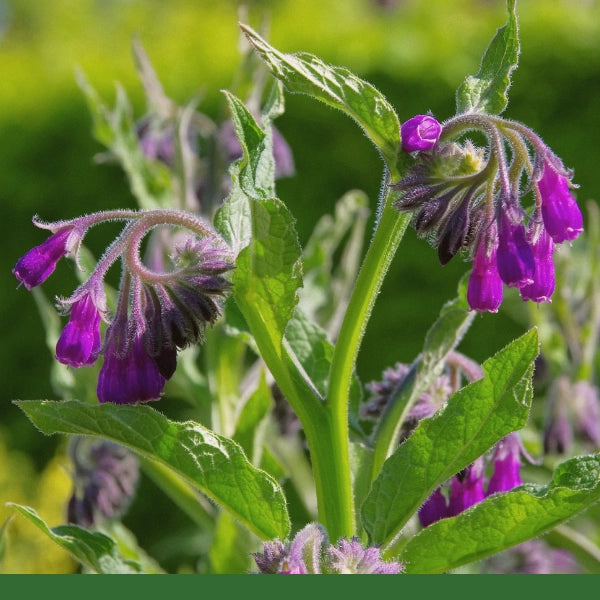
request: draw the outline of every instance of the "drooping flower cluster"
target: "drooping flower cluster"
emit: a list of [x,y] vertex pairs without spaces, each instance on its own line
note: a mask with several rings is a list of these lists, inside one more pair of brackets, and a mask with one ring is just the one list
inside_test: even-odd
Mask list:
[[[418,514],[422,526],[426,527],[441,519],[457,515],[495,493],[509,491],[522,484],[520,473],[521,456],[526,455],[517,433],[511,433],[498,442],[495,447],[492,456],[493,471],[485,488],[485,462],[484,457],[480,457],[460,472],[452,477],[449,482],[435,489],[428,499],[420,508]],[[448,493],[443,493],[445,488],[449,488]]]
[[[421,394],[410,408],[401,428],[398,442],[402,442],[411,434],[422,419],[431,417],[439,410],[444,407],[451,395],[461,387],[463,377],[472,382],[482,377],[483,373],[481,366],[459,352],[454,351],[447,354],[444,370],[433,382],[426,391]],[[412,367],[402,363],[397,363],[393,366],[384,370],[381,381],[374,381],[366,384],[366,388],[371,394],[361,406],[361,418],[376,420],[381,418],[386,408],[400,392],[410,376]]]
[[285,543],[278,539],[264,543],[263,553],[253,554],[260,574],[399,574],[403,568],[403,564],[395,561],[382,561],[379,549],[375,547],[364,548],[357,538],[347,539],[342,537],[335,546],[330,544],[325,530],[317,523],[310,523],[298,532],[292,541]]
[[[159,399],[166,382],[175,372],[178,350],[201,341],[206,326],[215,322],[222,312],[222,301],[230,286],[225,274],[233,267],[233,257],[225,242],[203,221],[185,212],[163,209],[146,211],[113,211],[94,214],[69,221],[50,224],[35,223],[54,232],[43,244],[32,249],[17,262],[13,273],[29,289],[41,284],[53,272],[58,261],[71,252],[77,261],[79,247],[88,228],[100,222],[119,219],[127,222],[122,232],[107,250],[88,279],[68,298],[59,300],[59,307],[71,316],[56,344],[56,360],[76,368],[93,364],[102,353],[104,361],[99,374],[97,393],[99,401],[127,404]],[[140,246],[143,239],[150,231],[163,224],[189,231],[182,242],[173,248],[170,269],[157,271],[147,267],[140,259]],[[106,301],[104,278],[109,268],[121,257],[123,267],[115,314],[110,316]],[[103,319],[109,324],[102,344],[100,326]]]
[[94,440],[80,436],[73,436],[70,441],[68,450],[73,466],[74,492],[69,501],[67,509],[68,522],[87,527],[106,521],[121,518],[128,508],[134,496],[139,476],[139,464],[137,458],[123,446],[106,440]]
[[[555,244],[574,240],[583,230],[582,214],[572,193],[572,174],[534,132],[520,124],[494,116],[475,113],[459,114],[442,125],[429,115],[418,115],[404,123],[401,129],[403,150],[415,154],[415,162],[403,179],[393,186],[401,192],[397,208],[415,213],[415,227],[419,235],[429,236],[436,248],[441,263],[446,265],[462,248],[469,251],[474,262],[468,286],[468,301],[472,310],[497,312],[503,297],[503,285],[518,288],[522,299],[537,302],[549,302],[555,287],[553,256]],[[467,132],[484,135],[486,147],[478,147],[470,140],[462,141]],[[532,207],[525,206],[524,201],[531,191],[533,198]]]

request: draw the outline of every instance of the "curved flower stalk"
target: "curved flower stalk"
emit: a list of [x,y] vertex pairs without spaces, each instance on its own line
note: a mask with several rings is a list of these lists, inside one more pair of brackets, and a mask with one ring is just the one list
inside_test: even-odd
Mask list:
[[[43,244],[32,249],[17,262],[13,273],[29,289],[43,283],[54,270],[58,261],[70,253],[77,262],[79,248],[86,232],[92,225],[113,220],[122,220],[126,223],[121,233],[108,248],[86,281],[69,297],[58,300],[60,311],[71,316],[57,341],[55,357],[58,361],[76,368],[94,364],[100,355],[105,355],[99,375],[97,393],[99,401],[128,404],[159,399],[166,382],[175,372],[178,350],[201,341],[206,326],[215,322],[222,313],[222,300],[231,286],[225,274],[233,268],[233,256],[225,242],[204,222],[191,214],[176,210],[158,209],[145,211],[113,211],[97,213],[68,221],[48,224],[34,223],[53,232]],[[155,228],[164,225],[181,228],[188,232],[172,251],[170,269],[152,270],[140,260],[140,246],[144,237]],[[120,257],[123,267],[116,309],[112,317],[107,307],[104,286],[104,278],[108,270]],[[100,326],[102,319],[109,324],[102,343]]]
[[[497,312],[502,301],[503,285],[518,288],[522,299],[549,303],[555,287],[553,256],[555,244],[572,241],[583,231],[583,217],[572,192],[572,173],[552,151],[533,131],[518,123],[487,114],[469,112],[460,114],[440,125],[431,115],[417,115],[402,125],[403,149],[415,154],[416,160],[403,179],[392,186],[402,193],[396,205],[399,210],[413,212],[415,227],[419,235],[429,237],[437,249],[440,262],[446,265],[462,248],[470,253],[473,263],[468,289],[468,302],[472,309],[481,312]],[[483,136],[485,146],[477,146],[470,140],[463,141],[466,134]]]

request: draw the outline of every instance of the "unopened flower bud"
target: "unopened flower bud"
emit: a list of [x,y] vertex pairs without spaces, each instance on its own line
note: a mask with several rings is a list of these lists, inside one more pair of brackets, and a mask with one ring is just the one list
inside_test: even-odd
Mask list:
[[406,152],[410,152],[430,150],[435,146],[442,132],[442,126],[435,118],[429,115],[417,115],[403,123],[401,127],[402,149]]

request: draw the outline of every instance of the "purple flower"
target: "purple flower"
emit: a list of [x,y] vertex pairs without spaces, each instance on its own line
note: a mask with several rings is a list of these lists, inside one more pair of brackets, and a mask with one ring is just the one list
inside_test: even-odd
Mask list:
[[499,239],[497,253],[497,263],[499,276],[508,287],[521,287],[533,282],[533,278],[535,271],[535,262],[533,252],[527,241],[524,226],[520,224],[514,224],[507,214],[503,213],[500,220]]
[[100,327],[101,315],[90,295],[86,294],[72,305],[69,322],[62,331],[56,346],[56,358],[59,362],[76,367],[93,364],[97,359],[101,345]]
[[600,401],[597,387],[584,379],[574,384],[574,390],[573,407],[575,428],[578,434],[587,442],[598,448],[600,447]]
[[575,199],[570,192],[568,179],[564,176],[559,174],[547,161],[544,166],[543,174],[537,185],[542,199],[542,215],[544,224],[555,243],[574,240],[583,230],[583,217]]
[[33,248],[18,260],[12,272],[25,286],[29,290],[43,283],[54,271],[58,261],[67,254],[67,240],[72,230],[69,226],[55,232],[40,245]]
[[442,132],[442,126],[435,118],[429,115],[416,115],[402,124],[401,127],[402,149],[406,152],[410,152],[430,150],[435,146]]
[[395,561],[389,562],[382,561],[379,549],[375,546],[364,548],[357,538],[339,540],[337,546],[329,545],[327,534],[323,527],[316,523],[309,523],[295,535],[291,541],[285,544],[277,539],[264,543],[263,553],[257,553],[253,556],[261,574],[397,574],[402,570],[403,564]]
[[530,235],[530,243],[534,257],[535,267],[535,271],[533,281],[520,287],[520,295],[523,300],[531,300],[535,302],[551,302],[551,297],[555,288],[555,270],[552,258],[554,249],[554,243],[551,237],[544,227],[538,227],[539,231],[534,235]]
[[69,445],[69,454],[73,463],[75,490],[69,501],[67,510],[68,522],[88,527],[100,521],[120,518],[126,511],[134,495],[139,475],[139,464],[135,456],[124,447],[116,443],[104,440],[99,441],[75,435]]
[[484,572],[495,574],[578,574],[582,572],[573,554],[563,549],[553,548],[544,541],[537,539],[527,541],[487,559],[484,563]]
[[441,487],[437,487],[431,494],[422,506],[418,509],[418,517],[420,522],[423,527],[427,527],[433,523],[448,516],[448,507],[447,500],[442,491]]
[[489,481],[486,494],[488,496],[494,493],[508,491],[521,485],[522,481],[520,475],[520,457],[522,449],[521,443],[516,433],[511,433],[504,438],[496,445],[493,457],[494,469],[493,473]]
[[334,573],[339,574],[399,574],[404,566],[398,562],[384,562],[381,558],[380,550],[376,547],[370,547],[365,549],[357,538],[347,539],[341,538],[336,547],[330,545],[328,552],[329,570]]
[[133,340],[127,344],[124,352],[113,336],[113,330],[116,320],[108,329],[106,347],[104,354],[104,362],[100,371],[97,386],[97,395],[100,403],[112,402],[118,404],[134,404],[138,402],[145,402],[159,399],[167,379],[162,374],[155,358],[149,353],[142,335],[136,334]]
[[467,293],[467,297],[468,303],[471,309],[479,312],[489,312],[496,313],[502,301],[503,295],[503,283],[498,272],[496,260],[496,249],[495,244],[490,251],[488,249],[487,239],[483,237],[478,246],[473,261],[473,268],[469,278]]
[[474,462],[452,478],[450,496],[448,506],[448,512],[447,516],[454,516],[462,512],[485,498],[484,487],[484,467],[483,458],[479,457]]

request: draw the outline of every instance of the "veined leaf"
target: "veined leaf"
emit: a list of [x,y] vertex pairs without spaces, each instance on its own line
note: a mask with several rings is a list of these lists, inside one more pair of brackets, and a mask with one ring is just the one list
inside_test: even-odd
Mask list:
[[163,463],[203,492],[262,539],[285,538],[290,526],[284,496],[280,487],[270,476],[251,465],[240,446],[232,440],[218,435],[199,424],[191,421],[179,423],[171,421],[152,408],[144,405],[129,406],[108,404],[92,406],[75,401],[54,402],[50,401],[20,401],[16,403],[42,432],[48,434],[60,433],[99,436],[110,439],[127,446],[149,458]]
[[313,97],[341,110],[352,118],[362,127],[366,134],[380,151],[390,170],[395,171],[400,147],[400,125],[399,120],[393,108],[384,96],[374,87],[345,68],[328,65],[315,56],[308,53],[286,54],[274,48],[247,25],[240,25],[243,31],[274,76],[281,80],[289,91],[303,93]]
[[116,542],[110,537],[100,532],[92,532],[75,525],[60,525],[51,529],[33,508],[12,503],[8,503],[60,546],[66,550],[77,560],[92,571],[99,574],[129,574],[145,572],[140,564],[133,560],[125,559],[120,555]]
[[508,104],[507,92],[511,84],[510,77],[513,70],[517,67],[520,48],[516,10],[516,0],[507,0],[508,18],[506,25],[498,29],[483,57],[479,71],[476,75],[468,75],[457,91],[456,97],[458,113],[467,112],[484,112],[490,114],[501,114]]
[[510,344],[483,364],[484,377],[458,391],[450,399],[445,409],[430,419],[423,419],[414,432],[386,461],[363,505],[363,523],[375,544],[388,544],[400,531],[409,518],[425,501],[433,489],[467,466],[510,432],[520,429],[526,424],[531,403],[533,362],[538,353],[537,333],[534,329]]
[[407,543],[400,557],[406,563],[406,573],[441,573],[486,557],[540,535],[581,512],[600,499],[600,454],[574,458],[558,466],[548,486],[525,485],[508,492],[494,495],[455,517],[438,521],[422,531]]

